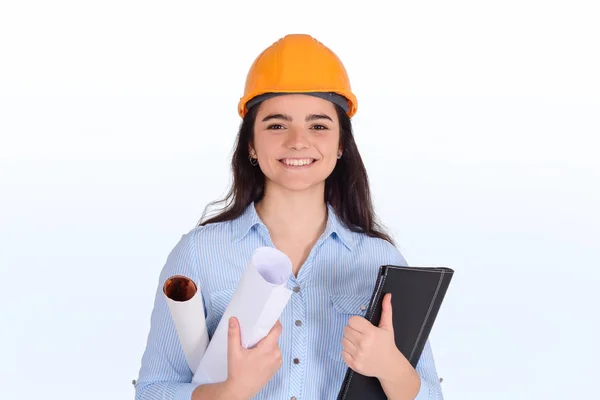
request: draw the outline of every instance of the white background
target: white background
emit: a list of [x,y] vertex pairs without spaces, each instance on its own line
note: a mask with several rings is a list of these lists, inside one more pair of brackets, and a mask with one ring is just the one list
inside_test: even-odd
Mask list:
[[397,240],[401,251],[412,265],[449,265],[457,271],[431,337],[446,399],[590,399],[598,396],[599,320],[597,290],[600,279],[600,169],[598,137],[600,133],[600,14],[594,1],[475,1],[379,2],[375,1],[229,2],[157,2],[120,0],[97,2],[67,1],[4,1],[0,6],[0,396],[4,399],[132,399],[135,393],[130,381],[137,377],[158,277],[167,256],[181,235],[194,227],[207,203],[223,195],[229,184],[229,159],[240,120],[235,111],[249,66],[260,51],[287,33],[310,33],[331,48],[344,60],[359,100],[359,112],[354,119],[356,138],[369,172],[376,209]]

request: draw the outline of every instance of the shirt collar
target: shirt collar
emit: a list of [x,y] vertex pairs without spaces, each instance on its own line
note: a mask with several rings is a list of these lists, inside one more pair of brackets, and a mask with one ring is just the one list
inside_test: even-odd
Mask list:
[[[328,203],[328,216],[326,226],[323,235],[319,241],[323,241],[334,235],[339,238],[344,245],[350,250],[353,250],[354,244],[352,233],[342,222],[338,217],[333,207]],[[233,236],[235,241],[240,240],[248,234],[253,227],[258,226],[266,232],[268,230],[256,212],[255,203],[251,202],[241,215],[234,221],[233,229]]]
[[354,246],[353,236],[351,231],[346,227],[338,217],[333,207],[328,203],[328,218],[325,230],[323,235],[323,239],[327,239],[331,235],[335,234],[349,250],[353,250]]
[[256,211],[254,202],[251,202],[246,208],[240,216],[233,221],[233,233],[234,241],[241,240],[254,226],[259,225],[263,226],[265,228]]

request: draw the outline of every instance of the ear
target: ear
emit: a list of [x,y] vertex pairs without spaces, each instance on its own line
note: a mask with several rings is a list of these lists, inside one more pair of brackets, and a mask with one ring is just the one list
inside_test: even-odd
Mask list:
[[250,156],[255,157],[256,157],[256,153],[252,146],[253,145],[249,143],[248,146],[248,152]]

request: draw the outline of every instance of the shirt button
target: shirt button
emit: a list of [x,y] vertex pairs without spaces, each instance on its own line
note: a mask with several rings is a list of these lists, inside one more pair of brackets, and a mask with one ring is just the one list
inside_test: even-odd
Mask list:
[[293,362],[295,363],[293,364],[299,364],[300,360],[298,358],[294,358]]
[[293,290],[294,290],[295,293],[298,293],[300,291],[300,287],[299,286],[295,286]]
[[365,309],[366,311],[366,306],[365,305],[361,305],[360,308],[360,310],[364,311]]
[[302,321],[300,320],[296,320],[295,323],[296,326],[300,327],[302,325]]

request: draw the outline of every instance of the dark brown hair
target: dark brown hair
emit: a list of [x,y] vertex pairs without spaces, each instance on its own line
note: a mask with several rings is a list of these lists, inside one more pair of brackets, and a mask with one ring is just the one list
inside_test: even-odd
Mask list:
[[[373,208],[367,173],[354,139],[351,121],[343,109],[334,104],[340,124],[340,143],[344,155],[338,160],[334,169],[325,182],[325,196],[324,200],[332,206],[338,217],[349,230],[360,232],[372,237],[378,237],[394,244],[393,240],[382,228],[377,221]],[[254,134],[254,125],[259,105],[254,105],[248,112],[242,122],[239,130],[231,163],[233,175],[233,184],[224,199],[210,203],[204,211],[199,225],[232,220],[240,216],[251,203],[259,200],[263,197],[265,179],[264,175],[258,166],[252,166],[249,161],[248,144],[252,143]],[[209,219],[205,219],[209,207],[217,204],[225,204],[218,213]]]

